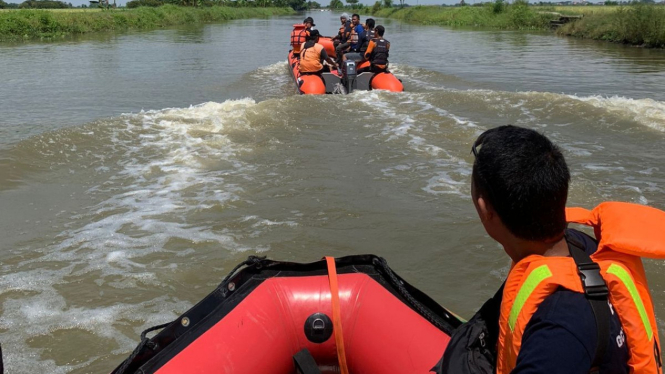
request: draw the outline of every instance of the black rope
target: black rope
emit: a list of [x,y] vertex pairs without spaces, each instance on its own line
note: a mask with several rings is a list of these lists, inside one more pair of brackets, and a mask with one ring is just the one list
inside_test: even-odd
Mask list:
[[444,325],[439,319],[412,296],[404,286],[402,282],[398,279],[392,270],[388,265],[386,260],[383,258],[375,258],[373,261],[374,265],[380,267],[388,276],[401,295],[426,319],[442,331],[446,331],[447,326]]
[[239,269],[244,266],[253,266],[257,269],[260,269],[262,266],[262,261],[266,259],[266,256],[249,256],[247,260],[246,260],[234,267],[230,273],[224,278],[220,284],[220,288],[221,288],[225,291],[228,283],[232,277],[237,271]]
[[155,347],[155,343],[150,341],[150,339],[146,337],[147,333],[164,328],[171,324],[171,322],[160,325],[151,327],[145,330],[141,334],[141,341],[131,354],[123,363],[115,373],[116,374],[123,374],[139,353],[140,353],[144,346],[148,346],[149,348],[154,349]]

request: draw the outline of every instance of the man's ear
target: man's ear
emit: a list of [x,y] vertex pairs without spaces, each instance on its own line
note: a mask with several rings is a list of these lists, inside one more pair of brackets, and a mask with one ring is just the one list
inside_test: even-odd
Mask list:
[[481,220],[481,222],[487,222],[491,220],[495,215],[495,213],[491,205],[481,196],[480,195],[477,199],[478,212]]

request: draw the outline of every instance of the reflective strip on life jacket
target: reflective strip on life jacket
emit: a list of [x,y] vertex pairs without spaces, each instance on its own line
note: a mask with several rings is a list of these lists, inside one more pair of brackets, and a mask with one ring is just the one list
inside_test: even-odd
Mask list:
[[552,273],[547,265],[542,265],[532,271],[522,285],[511,308],[508,321],[511,331],[514,331],[518,316],[528,299],[539,284],[546,279],[552,277]]
[[609,274],[615,275],[621,281],[628,291],[633,300],[634,303],[646,331],[649,341],[652,341],[653,337],[653,330],[642,299],[632,278],[628,271],[622,267],[616,264],[611,264],[606,272]]

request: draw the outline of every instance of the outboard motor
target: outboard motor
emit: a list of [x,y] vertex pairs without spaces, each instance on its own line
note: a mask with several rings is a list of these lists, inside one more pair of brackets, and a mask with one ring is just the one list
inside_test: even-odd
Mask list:
[[356,87],[356,76],[357,78],[356,62],[351,60],[345,60],[342,67],[343,78],[343,82],[345,86],[347,93],[351,93]]

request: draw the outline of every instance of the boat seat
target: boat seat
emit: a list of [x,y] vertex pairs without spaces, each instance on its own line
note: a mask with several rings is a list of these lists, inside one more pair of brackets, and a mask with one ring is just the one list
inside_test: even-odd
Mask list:
[[347,60],[358,62],[363,60],[363,56],[358,52],[349,52],[345,54]]

